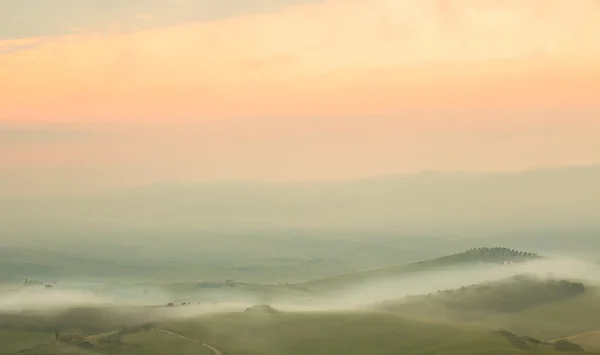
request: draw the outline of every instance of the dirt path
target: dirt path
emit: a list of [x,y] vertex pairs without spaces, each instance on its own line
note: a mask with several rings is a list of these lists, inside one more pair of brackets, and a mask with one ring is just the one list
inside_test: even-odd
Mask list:
[[550,342],[554,342],[563,339],[570,340],[574,340],[578,338],[584,337],[592,335],[600,335],[600,329],[596,329],[596,330],[589,331],[572,335],[564,337],[557,338],[550,340]]
[[153,328],[153,330],[158,331],[190,341],[194,342],[207,348],[212,351],[215,355],[223,355],[221,351],[214,347],[201,341],[190,338],[170,331],[162,329],[157,328]]

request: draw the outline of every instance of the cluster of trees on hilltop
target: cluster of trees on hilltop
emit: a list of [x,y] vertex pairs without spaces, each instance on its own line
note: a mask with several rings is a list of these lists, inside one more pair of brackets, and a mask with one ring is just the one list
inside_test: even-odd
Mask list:
[[483,247],[479,248],[475,248],[467,250],[460,254],[457,254],[458,257],[466,261],[497,262],[495,263],[520,262],[540,258],[536,253],[521,251],[504,247]]
[[465,251],[464,254],[487,255],[514,256],[519,257],[538,257],[537,253],[527,252],[521,251],[504,247],[482,247],[480,248],[473,248]]
[[414,267],[418,266],[420,269],[429,267],[434,268],[448,266],[454,266],[469,263],[497,263],[501,264],[522,262],[542,258],[535,253],[521,251],[503,247],[483,247],[479,248],[473,248],[460,253],[445,256],[412,264]]
[[582,283],[565,280],[557,280],[551,279],[543,280],[525,276],[518,276],[507,280],[472,285],[453,290],[443,290],[432,294],[416,296],[407,296],[402,300],[388,301],[383,304],[384,308],[399,311],[409,309],[413,311],[419,309],[442,309],[450,311],[454,311],[458,314],[464,314],[470,311],[481,312],[514,312],[534,306],[575,296],[585,292],[585,287]]

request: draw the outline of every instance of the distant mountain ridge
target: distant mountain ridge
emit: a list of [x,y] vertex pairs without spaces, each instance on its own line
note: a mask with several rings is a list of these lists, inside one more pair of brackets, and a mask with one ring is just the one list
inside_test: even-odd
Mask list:
[[0,221],[8,238],[17,233],[22,236],[82,234],[86,231],[104,232],[107,238],[117,230],[166,231],[173,239],[182,231],[228,231],[241,232],[262,230],[293,229],[325,231],[356,231],[429,235],[478,235],[484,232],[519,230],[538,233],[565,230],[600,231],[600,213],[597,207],[600,203],[600,166],[593,166],[513,173],[432,173],[382,179],[338,182],[301,182],[279,183],[243,182],[199,183],[169,183],[146,187],[88,196],[43,198],[0,198]]

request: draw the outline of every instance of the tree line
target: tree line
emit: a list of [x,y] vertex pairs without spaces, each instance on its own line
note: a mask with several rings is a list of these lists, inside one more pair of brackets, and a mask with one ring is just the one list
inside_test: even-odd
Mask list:
[[467,249],[464,253],[467,254],[480,255],[485,256],[483,255],[496,256],[502,256],[525,257],[523,258],[532,257],[538,257],[538,254],[536,253],[521,251],[516,249],[512,249],[504,247],[482,247],[478,248]]

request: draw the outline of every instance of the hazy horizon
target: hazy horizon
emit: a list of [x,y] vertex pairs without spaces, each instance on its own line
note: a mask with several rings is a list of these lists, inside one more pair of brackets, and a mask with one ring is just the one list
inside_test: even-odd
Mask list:
[[400,241],[407,236],[438,237],[452,239],[471,236],[487,237],[513,233],[529,235],[530,240],[544,241],[544,235],[575,232],[578,238],[588,238],[589,234],[600,232],[600,215],[596,207],[600,201],[600,165],[565,168],[496,173],[428,173],[386,176],[348,181],[319,181],[276,183],[262,182],[221,182],[191,183],[169,182],[117,189],[92,194],[20,195],[6,196],[0,200],[0,219],[10,240],[11,235],[39,239],[46,235],[54,238],[119,240],[126,236],[137,243],[147,240],[168,241],[168,237],[190,241],[207,241],[218,231],[229,233],[232,237],[247,234],[270,236],[281,233],[280,238],[317,238],[345,240],[359,240],[373,234],[395,236]]
[[146,184],[166,180],[203,181],[240,180],[292,181],[305,180],[351,180],[365,177],[423,171],[516,171],[540,167],[600,164],[600,107],[596,98],[600,89],[600,6],[596,0],[508,2],[486,1],[418,1],[266,0],[246,2],[145,1],[117,2],[59,0],[44,4],[27,1],[0,2],[0,118],[0,184],[11,192],[87,190]]

